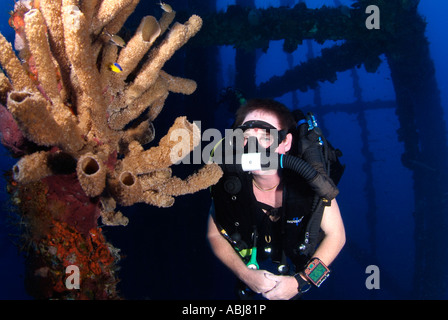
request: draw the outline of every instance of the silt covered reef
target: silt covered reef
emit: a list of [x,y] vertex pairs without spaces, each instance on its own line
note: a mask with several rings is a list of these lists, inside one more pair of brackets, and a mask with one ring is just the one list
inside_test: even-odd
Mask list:
[[[400,161],[412,171],[416,220],[415,241],[419,243],[447,243],[447,218],[438,202],[448,191],[446,162],[446,132],[438,87],[425,33],[425,22],[418,12],[418,0],[354,1],[352,5],[309,9],[303,2],[291,7],[256,9],[252,1],[239,1],[224,12],[216,12],[213,2],[188,1],[188,10],[165,12],[156,17],[147,15],[123,47],[111,40],[139,4],[138,0],[103,1],[41,0],[39,5],[17,3],[11,20],[17,37],[21,38],[21,47],[14,49],[4,38],[0,38],[0,63],[3,70],[0,87],[2,128],[8,128],[1,141],[19,161],[10,172],[8,189],[22,219],[27,222],[22,236],[27,245],[29,283],[33,296],[40,298],[119,298],[116,288],[120,250],[107,241],[98,225],[98,218],[105,225],[126,225],[129,219],[118,209],[140,203],[161,207],[173,206],[174,197],[204,189],[218,181],[222,173],[216,165],[205,165],[184,180],[172,175],[170,153],[175,143],[169,139],[170,132],[180,128],[190,133],[187,149],[192,150],[200,141],[200,130],[184,116],[177,117],[166,134],[154,145],[157,136],[153,121],[164,112],[177,112],[163,109],[168,95],[188,95],[191,103],[216,100],[219,90],[215,77],[218,46],[231,45],[237,49],[235,83],[249,96],[277,97],[295,90],[305,91],[316,88],[321,81],[336,82],[338,72],[364,67],[369,72],[375,72],[384,58],[389,66],[397,99],[379,107],[394,108],[399,120],[398,139],[406,147]],[[284,40],[284,52],[292,52],[304,41],[310,39],[322,44],[328,40],[344,40],[314,57],[259,85],[255,81],[256,49],[268,50],[270,40]],[[435,256],[447,256],[446,246],[416,246],[414,290],[424,298],[436,297],[446,292],[447,279],[431,277],[435,273],[446,278],[442,264],[430,264]],[[164,71],[164,66],[182,46],[185,51],[185,72],[193,76],[193,81]],[[69,291],[64,284],[66,265],[79,265],[85,285],[80,291]],[[335,111],[359,114],[373,106],[360,100],[355,103],[330,107],[320,113]],[[381,11],[381,29],[366,28],[366,7],[375,4]],[[210,106],[209,115],[192,108],[187,115],[210,124],[214,109]],[[366,157],[369,162],[368,142],[364,140]],[[116,73],[115,62],[123,70]]]

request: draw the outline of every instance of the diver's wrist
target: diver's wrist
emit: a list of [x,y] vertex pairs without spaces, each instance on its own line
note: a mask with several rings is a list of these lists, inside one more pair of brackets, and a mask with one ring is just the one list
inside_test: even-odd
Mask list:
[[298,292],[300,293],[304,293],[308,291],[311,287],[311,284],[301,272],[298,273],[294,275],[294,277],[296,280],[298,284]]

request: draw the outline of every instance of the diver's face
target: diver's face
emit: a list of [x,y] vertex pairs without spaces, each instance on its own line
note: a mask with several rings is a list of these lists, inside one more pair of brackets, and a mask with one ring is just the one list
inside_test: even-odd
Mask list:
[[[252,136],[257,138],[258,142],[263,148],[267,148],[272,145],[277,138],[277,136],[271,134],[270,130],[255,128],[245,130],[244,135],[244,145],[246,145],[248,138]],[[256,110],[247,114],[243,122],[244,124],[248,121],[257,120],[266,122],[270,124],[278,130],[282,129],[278,120],[276,116],[272,114]],[[287,138],[279,144],[279,146],[274,151],[278,153],[283,154],[290,149],[286,143]]]
[[271,134],[270,130],[263,129],[257,128],[252,128],[254,129],[249,129],[245,131],[244,132],[244,146],[246,146],[249,138],[253,137],[257,138],[258,142],[262,147],[266,149],[270,147],[274,142],[275,138]]

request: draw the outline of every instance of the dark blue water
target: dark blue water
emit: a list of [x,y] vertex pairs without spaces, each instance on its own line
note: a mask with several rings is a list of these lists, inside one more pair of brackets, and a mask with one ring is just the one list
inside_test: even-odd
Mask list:
[[[405,149],[397,134],[400,123],[393,107],[396,97],[390,69],[384,56],[383,62],[375,73],[367,73],[363,67],[339,73],[335,83],[324,82],[319,84],[319,90],[295,91],[276,98],[291,108],[313,109],[327,134],[327,138],[343,152],[342,162],[347,166],[339,187],[341,192],[338,201],[346,228],[347,244],[333,264],[333,274],[322,287],[309,293],[307,299],[414,299],[425,296],[425,292],[415,293],[414,288],[419,286],[416,272],[417,252],[426,246],[444,246],[444,243],[422,243],[416,240],[415,231],[422,227],[415,219],[414,183],[412,171],[403,165],[401,158]],[[172,208],[160,209],[140,204],[122,210],[131,220],[127,227],[104,227],[105,236],[126,256],[121,262],[119,291],[128,299],[218,299],[233,298],[233,277],[213,256],[206,242],[206,222],[210,202],[208,190],[178,198]],[[429,50],[436,69],[436,78],[444,113],[436,116],[445,119],[448,111],[448,66],[445,62],[448,51],[446,36],[448,4],[445,0],[421,0],[418,11],[425,17],[427,24],[426,34],[430,43]],[[0,299],[30,299],[24,288],[24,260],[13,243],[15,230],[8,225],[7,210],[3,206],[0,219]],[[305,42],[289,55],[282,51],[283,41],[271,41],[268,51],[259,55],[256,71],[257,85],[307,60],[310,53],[318,57],[322,49],[335,44],[328,41],[321,46],[313,41]],[[159,133],[165,132],[176,116],[186,114],[190,121],[202,119],[197,114],[213,113],[214,127],[223,128],[230,126],[232,116],[227,109],[206,103],[192,106],[178,106],[176,98],[168,99],[164,110],[154,124]],[[221,72],[216,74],[220,87],[234,86],[235,73],[235,48],[220,47]],[[0,6],[0,32],[9,39],[13,40],[13,30],[7,25],[8,12],[13,6],[12,1],[4,1]],[[380,283],[379,289],[366,288],[367,267],[378,266]],[[330,108],[335,105],[343,106],[357,102],[371,107],[361,112],[349,112]],[[0,145],[0,170],[9,170],[15,162]],[[129,24],[129,28],[145,14],[156,14],[157,5],[143,6]],[[334,0],[318,1],[305,1],[309,8],[335,4]],[[6,206],[8,197],[3,180],[0,180],[0,202]],[[256,5],[263,8],[279,5],[278,1],[256,1]],[[189,174],[192,167],[174,168],[181,175]],[[435,263],[448,263],[446,256],[435,256]],[[218,0],[217,7],[224,10],[230,1]],[[448,299],[448,292],[441,291],[435,298]],[[448,193],[440,201],[441,207],[448,203]],[[350,5],[352,1],[345,0],[342,4]],[[172,6],[176,7],[176,1],[171,1]],[[316,96],[320,102],[316,106]]]

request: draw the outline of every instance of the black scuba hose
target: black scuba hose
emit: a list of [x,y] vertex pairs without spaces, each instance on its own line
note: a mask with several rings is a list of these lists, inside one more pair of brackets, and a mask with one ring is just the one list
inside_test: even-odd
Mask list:
[[283,168],[289,169],[294,171],[304,178],[304,179],[308,181],[308,182],[313,180],[318,174],[318,172],[307,162],[301,159],[294,156],[288,155],[280,155],[280,166]]
[[319,173],[312,165],[305,161],[297,157],[290,155],[279,155],[280,159],[279,160],[280,167],[283,168],[289,169],[294,171],[304,178],[314,191],[321,197],[329,201],[335,198],[339,192],[338,188],[336,186],[331,179],[326,176]]

